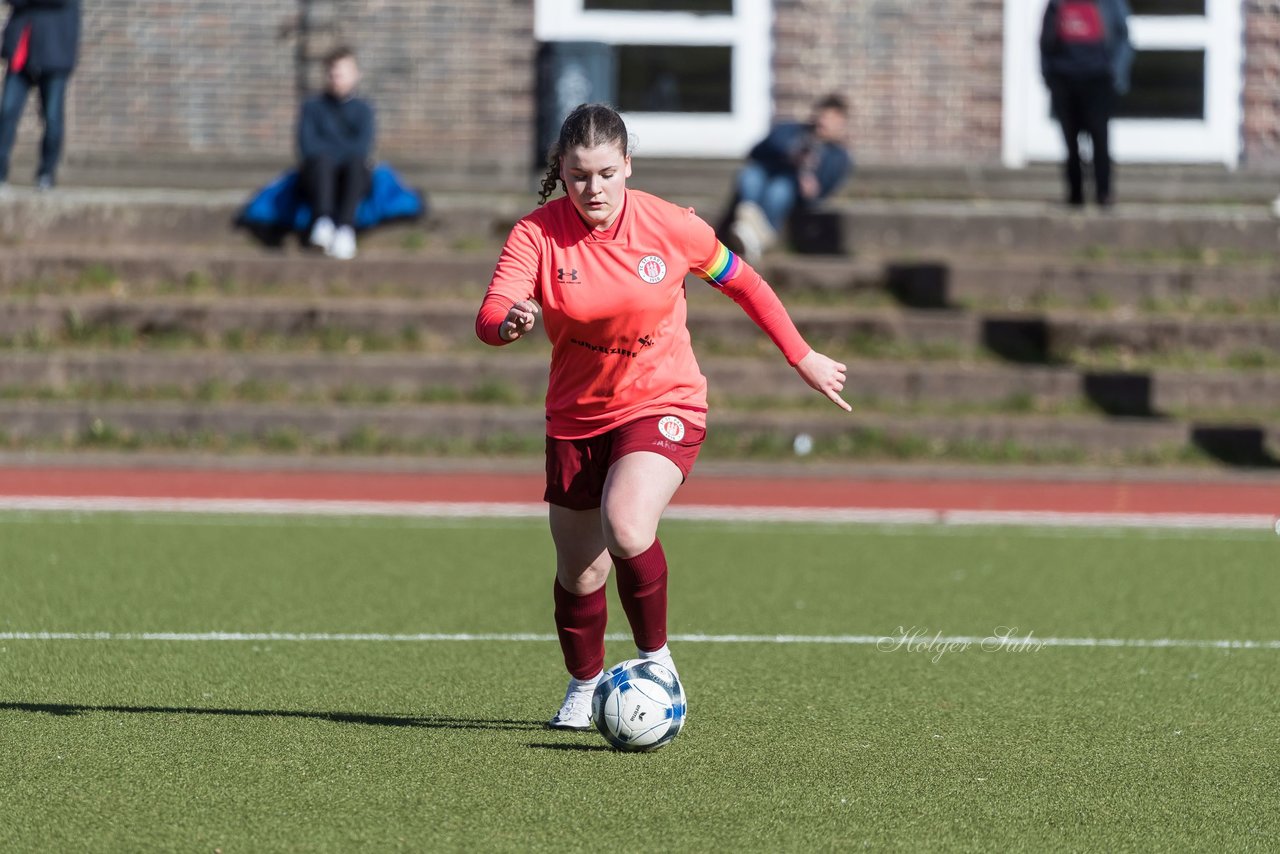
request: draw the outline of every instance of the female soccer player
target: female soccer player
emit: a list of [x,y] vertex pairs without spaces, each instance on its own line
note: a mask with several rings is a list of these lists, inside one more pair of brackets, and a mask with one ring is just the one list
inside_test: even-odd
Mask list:
[[[555,729],[587,729],[590,725],[590,699],[603,670],[607,578],[611,565],[640,657],[658,660],[675,670],[667,643],[667,560],[655,534],[665,508],[692,468],[705,434],[707,384],[694,358],[687,323],[684,276],[690,270],[732,298],[774,342],[807,383],[846,411],[852,409],[841,396],[847,367],[809,348],[767,282],[719,242],[711,227],[689,210],[625,186],[632,172],[628,133],[620,115],[605,105],[578,106],[563,123],[542,187],[540,208],[517,222],[507,239],[476,320],[477,335],[488,344],[502,346],[531,333],[540,314],[553,347],[547,396],[546,490],[551,532],[557,554],[554,617],[570,681],[562,706],[548,724]],[[559,184],[567,195],[546,203]]]

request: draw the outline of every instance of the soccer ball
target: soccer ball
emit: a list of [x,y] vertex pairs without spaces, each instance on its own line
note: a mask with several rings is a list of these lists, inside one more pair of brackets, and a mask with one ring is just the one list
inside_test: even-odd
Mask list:
[[684,691],[676,675],[664,665],[652,660],[634,659],[622,662],[604,673],[592,696],[592,720],[603,737],[616,748],[625,751],[651,751],[663,747],[674,739],[684,724],[686,711]]

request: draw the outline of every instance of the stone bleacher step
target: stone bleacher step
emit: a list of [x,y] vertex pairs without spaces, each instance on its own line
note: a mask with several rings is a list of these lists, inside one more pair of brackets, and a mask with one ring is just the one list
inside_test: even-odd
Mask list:
[[[869,162],[860,157],[855,143],[856,171],[837,193],[842,198],[1058,200],[1064,191],[1061,164],[1032,164],[1016,170],[990,164],[952,165],[903,165]],[[247,197],[253,188],[273,180],[291,164],[276,157],[223,155],[213,159],[199,153],[136,157],[95,155],[73,149],[68,152],[63,170],[63,189],[96,187],[113,188],[166,187],[211,190],[240,187],[239,196]],[[1269,204],[1280,185],[1280,175],[1254,164],[1249,169],[1231,170],[1218,165],[1124,164],[1117,167],[1118,192],[1121,202]],[[683,202],[690,196],[711,200],[726,200],[742,163],[741,159],[671,158],[644,157],[643,145],[634,160],[634,173],[628,185]],[[395,165],[409,184],[435,195],[474,193],[481,183],[476,176],[438,162],[397,158]],[[513,169],[482,176],[484,188],[528,199],[541,176]],[[35,167],[35,160],[26,149],[15,150],[15,172],[24,175]]]
[[1253,309],[1280,310],[1280,267],[1263,263],[1213,263],[1161,260],[1093,260],[1004,254],[998,257],[942,251],[933,254],[851,258],[780,255],[770,258],[763,267],[769,282],[782,293],[822,294],[834,300],[839,296],[881,291],[908,307],[932,308],[974,303],[1020,309],[1046,305],[1107,309],[1132,306],[1156,311],[1165,304],[1198,304]]
[[[358,436],[374,437],[424,446],[523,442],[531,449],[543,434],[545,424],[541,407],[439,404],[380,406],[146,403],[132,402],[50,402],[0,401],[0,424],[4,424],[4,439],[11,447],[50,441],[71,444],[96,436],[137,437],[141,443],[174,441],[200,435],[265,439],[288,432],[302,440],[335,447]],[[712,413],[709,426],[720,446],[752,447],[763,441],[785,449],[798,434],[808,434],[822,447],[858,446],[869,441],[912,442],[935,446],[940,454],[948,446],[967,445],[993,449],[1017,447],[1045,456],[1112,459],[1118,454],[1175,454],[1192,446],[1199,427],[1175,421],[1119,418],[964,416],[899,416],[868,413],[845,414],[833,409],[819,412],[754,412],[719,409]],[[1252,428],[1262,442],[1274,446],[1277,431]]]
[[[545,392],[548,368],[546,356],[507,349],[472,353],[396,354],[148,352],[63,350],[51,353],[0,352],[0,392],[9,397],[76,394],[98,390],[144,395],[166,392],[197,397],[216,385],[226,391],[247,386],[276,393],[286,398],[339,397],[346,393],[409,399],[429,391],[454,391],[460,398],[486,393],[521,400],[540,400]],[[846,394],[852,401],[903,407],[1024,406],[1031,412],[1038,406],[1096,407],[1102,411],[1155,415],[1163,412],[1196,410],[1220,413],[1269,406],[1280,411],[1280,375],[1263,373],[1164,371],[1150,373],[1084,372],[1062,367],[1014,367],[1006,365],[849,361]],[[760,406],[818,401],[816,396],[781,359],[700,358],[713,400],[753,401]]]
[[[1019,309],[1044,305],[1089,307],[1101,310],[1124,306],[1211,305],[1243,311],[1260,308],[1280,312],[1280,268],[1260,263],[1133,262],[1009,256],[997,258],[941,253],[931,258],[820,257],[776,254],[760,265],[767,280],[782,294],[818,298],[833,302],[875,293],[910,307],[924,308],[973,303]],[[122,247],[47,246],[0,250],[0,288],[21,289],[21,293],[106,292],[140,296],[154,293],[215,291],[230,296],[280,295],[411,296],[427,298],[482,294],[496,264],[496,251],[438,252],[376,250],[351,263],[337,263],[313,253],[264,251],[255,248],[181,249],[138,246]],[[712,293],[690,278],[690,299],[704,299]]]
[[[839,199],[945,199],[1057,201],[1065,191],[1060,164],[1035,164],[1018,170],[994,166],[905,166],[860,163],[850,180],[836,192]],[[1123,164],[1117,167],[1117,182],[1121,203],[1169,203],[1270,204],[1280,186],[1277,176],[1207,165],[1158,165]],[[635,173],[628,183],[667,197],[695,193],[712,198],[727,197],[742,162],[737,160],[651,159],[635,157]]]
[[[1097,248],[1182,251],[1205,248],[1257,253],[1274,251],[1280,226],[1264,206],[1164,205],[1126,204],[1109,211],[1080,213],[1049,202],[987,201],[913,201],[840,199],[833,203],[804,230],[803,243],[815,250],[828,243],[833,254],[869,254],[971,249],[1062,254]],[[6,245],[79,244],[97,246],[135,244],[181,246],[245,246],[252,241],[230,226],[247,197],[229,192],[66,190],[56,194],[24,195],[0,203],[0,232]],[[365,246],[394,246],[416,240],[498,244],[514,221],[537,206],[533,195],[460,195],[436,197],[431,215],[420,224],[376,229]],[[715,221],[719,211],[702,209],[705,218]]]
[[[27,194],[0,201],[0,242],[7,246],[67,245],[106,247],[120,245],[182,247],[238,247],[259,245],[246,230],[235,227],[235,222],[250,194],[231,191],[66,189],[54,194]],[[513,223],[533,206],[525,200],[501,196],[440,199],[426,218],[416,222],[390,223],[362,236],[361,247],[394,247],[424,240],[499,243]],[[298,245],[292,237],[286,245]]]
[[429,298],[441,292],[456,295],[466,290],[481,295],[493,271],[497,253],[388,251],[366,253],[353,262],[336,262],[318,253],[294,251],[276,252],[251,247],[206,249],[137,246],[115,247],[51,246],[0,250],[0,288],[23,288],[23,293],[52,293],[83,290],[144,295],[160,292],[213,290],[232,295],[275,294],[286,288],[290,294],[321,296],[335,294],[379,296],[388,293]]
[[[1250,352],[1280,352],[1280,317],[1108,316],[1076,311],[1025,312],[911,311],[898,309],[797,306],[790,311],[799,329],[815,346],[829,348],[837,355],[850,346],[871,342],[929,350],[953,358],[990,351],[1019,362],[1061,361],[1080,351],[1115,350],[1133,354],[1156,354],[1192,351],[1223,357]],[[138,336],[184,335],[199,339],[231,335],[291,337],[330,334],[375,336],[390,342],[409,342],[416,349],[475,342],[474,323],[478,302],[453,300],[361,299],[41,297],[0,302],[0,339],[64,341],[91,338],[95,333]],[[767,349],[768,342],[742,310],[729,303],[691,306],[688,320],[696,344],[737,352]]]
[[1207,249],[1255,254],[1272,253],[1280,240],[1280,222],[1265,208],[1168,205],[1123,205],[1110,210],[1077,212],[1058,205],[1031,202],[841,201],[831,205],[826,215],[813,218],[806,241],[816,250],[829,243],[838,254],[922,252],[973,250],[1062,255],[1100,249],[1135,251],[1199,252]]

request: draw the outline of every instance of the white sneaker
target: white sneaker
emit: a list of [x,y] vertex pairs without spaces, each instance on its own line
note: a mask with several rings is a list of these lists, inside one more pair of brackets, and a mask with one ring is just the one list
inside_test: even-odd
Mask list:
[[754,203],[743,201],[735,209],[735,217],[733,231],[742,243],[747,262],[753,265],[757,264],[765,252],[769,251],[777,241],[777,234],[769,222],[762,208]]
[[733,237],[741,250],[740,254],[745,262],[753,267],[759,262],[762,252],[760,241],[754,230],[744,221],[738,220],[731,225],[730,230]]
[[561,709],[548,721],[548,726],[554,729],[584,731],[592,728],[591,713],[592,696],[602,673],[592,679],[586,680],[571,678]]
[[354,229],[350,226],[341,226],[336,229],[331,244],[326,253],[329,257],[339,260],[350,260],[355,258],[357,253],[356,241]]
[[328,217],[321,217],[314,222],[309,241],[312,245],[319,248],[328,253],[334,240],[336,228],[333,220]]

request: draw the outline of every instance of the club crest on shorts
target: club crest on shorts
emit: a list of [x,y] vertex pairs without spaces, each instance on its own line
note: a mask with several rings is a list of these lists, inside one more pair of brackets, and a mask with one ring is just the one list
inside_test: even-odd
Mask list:
[[658,430],[665,438],[673,442],[681,442],[685,435],[685,426],[683,422],[680,418],[673,416],[665,416],[658,423]]
[[640,259],[637,269],[638,276],[650,284],[657,284],[665,278],[667,267],[663,259],[656,255],[647,255]]

